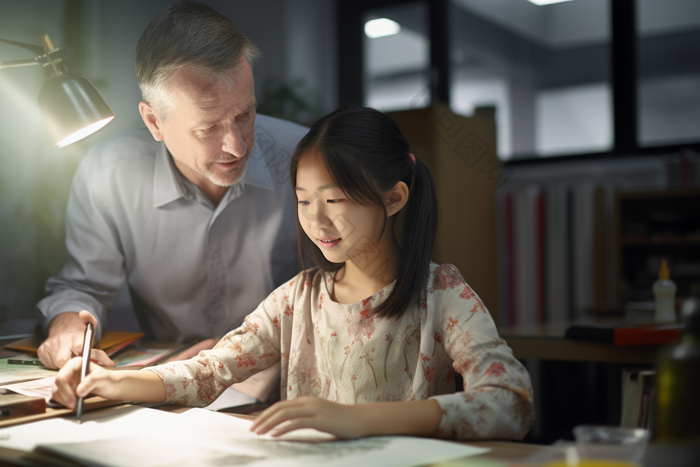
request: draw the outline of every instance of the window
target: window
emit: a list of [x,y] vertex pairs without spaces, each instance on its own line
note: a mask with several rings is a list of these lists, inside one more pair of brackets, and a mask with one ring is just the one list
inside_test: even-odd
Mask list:
[[425,107],[430,104],[429,85],[429,72],[430,66],[428,28],[426,20],[427,14],[427,4],[417,2],[368,11],[364,18],[364,97],[364,104],[385,111],[400,110],[418,107]]
[[[339,74],[339,101],[344,105],[361,102],[387,111],[427,106],[438,100],[447,101],[454,112],[470,116],[476,107],[495,106],[498,132],[497,153],[501,159],[515,165],[564,156],[593,157],[691,153],[700,149],[700,2],[696,0],[574,0],[539,6],[529,0],[340,0],[338,5]],[[406,34],[380,41],[359,33],[368,20],[383,17],[395,20]]]
[[450,106],[457,113],[468,115],[478,106],[495,106],[498,132],[498,154],[501,159],[601,152],[610,150],[613,142],[611,92],[609,77],[609,0],[579,0],[541,7],[524,0],[452,0],[450,19],[451,43],[451,83]]
[[637,0],[638,82],[638,142],[640,146],[654,146],[692,142],[700,140],[700,2],[693,0]]

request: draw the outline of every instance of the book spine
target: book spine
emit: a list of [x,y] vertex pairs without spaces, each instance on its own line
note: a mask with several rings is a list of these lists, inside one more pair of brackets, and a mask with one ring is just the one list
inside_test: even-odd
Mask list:
[[510,326],[515,325],[515,318],[517,306],[516,274],[517,268],[517,261],[515,247],[515,237],[516,239],[514,205],[515,203],[514,196],[512,193],[507,196],[507,219],[508,223],[507,232],[507,243],[509,263],[508,276],[508,296],[509,302],[508,306],[507,323]]
[[667,326],[641,327],[624,327],[615,329],[614,342],[616,346],[658,345],[672,343],[679,341],[682,335],[682,327],[675,325]]
[[542,324],[546,322],[546,226],[545,219],[546,211],[545,192],[541,190],[537,193],[536,204],[536,230],[535,234],[536,244],[536,249],[535,254],[537,279],[536,314],[536,320],[538,324]]

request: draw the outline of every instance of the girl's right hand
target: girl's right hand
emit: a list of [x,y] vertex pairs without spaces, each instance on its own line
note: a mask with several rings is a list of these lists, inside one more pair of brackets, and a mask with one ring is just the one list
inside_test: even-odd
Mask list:
[[56,376],[54,384],[52,388],[52,399],[62,404],[71,409],[75,410],[77,405],[78,397],[85,397],[89,394],[93,394],[108,399],[118,399],[118,372],[109,371],[96,364],[91,362],[88,374],[82,382],[80,380],[82,357],[75,357],[66,363]]

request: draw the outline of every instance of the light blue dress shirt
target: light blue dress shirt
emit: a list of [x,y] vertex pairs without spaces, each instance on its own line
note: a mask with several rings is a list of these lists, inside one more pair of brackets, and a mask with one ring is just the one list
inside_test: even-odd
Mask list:
[[192,341],[221,336],[240,325],[245,317],[273,290],[298,272],[295,198],[289,180],[289,161],[295,146],[308,129],[279,119],[257,115],[255,127],[255,142],[244,179],[231,187],[216,207],[193,183],[180,174],[164,144],[155,141],[146,129],[135,130],[91,148],[79,165],[72,184],[66,215],[66,239],[68,258],[60,273],[47,281],[46,290],[49,294],[36,307],[46,329],[51,319],[63,312],[89,310],[103,324],[123,286],[127,281],[137,318],[149,338],[177,342]]

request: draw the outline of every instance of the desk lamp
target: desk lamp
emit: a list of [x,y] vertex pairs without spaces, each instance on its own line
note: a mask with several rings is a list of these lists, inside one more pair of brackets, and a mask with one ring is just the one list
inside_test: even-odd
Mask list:
[[32,65],[40,65],[44,68],[45,82],[38,96],[39,104],[56,146],[60,148],[82,139],[97,131],[109,123],[114,117],[113,111],[90,82],[85,78],[69,70],[62,61],[70,54],[71,48],[56,49],[48,35],[44,35],[42,39],[43,47],[30,44],[2,39],[0,41],[30,50],[37,55],[34,59],[19,60],[0,62],[0,69],[5,68]]

